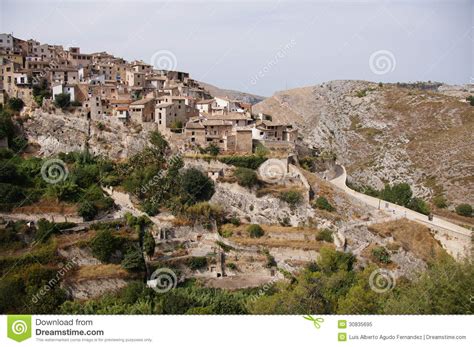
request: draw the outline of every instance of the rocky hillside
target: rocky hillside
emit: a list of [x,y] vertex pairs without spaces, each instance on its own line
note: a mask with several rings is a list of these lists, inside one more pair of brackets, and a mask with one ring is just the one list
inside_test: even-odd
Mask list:
[[455,94],[452,87],[423,88],[423,84],[407,85],[378,84],[360,81],[333,81],[316,86],[282,91],[254,106],[254,111],[269,114],[277,121],[291,122],[300,130],[305,145],[319,149],[334,152],[341,163],[345,165],[353,182],[380,188],[387,182],[408,182],[413,186],[416,194],[426,198],[443,193],[451,203],[463,202],[474,203],[474,108],[464,101],[470,90],[459,88]]
[[213,85],[202,82],[199,82],[200,85],[206,89],[210,93],[212,97],[227,97],[231,99],[239,100],[247,103],[254,104],[258,103],[265,99],[264,97],[252,94],[242,92],[233,90],[222,89]]

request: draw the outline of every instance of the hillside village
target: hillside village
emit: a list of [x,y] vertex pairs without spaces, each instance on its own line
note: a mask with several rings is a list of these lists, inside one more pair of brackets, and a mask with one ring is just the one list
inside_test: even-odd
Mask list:
[[[5,128],[18,131],[1,131],[0,207],[0,275],[5,277],[0,293],[20,292],[17,302],[0,301],[0,311],[17,312],[24,308],[35,313],[233,313],[298,313],[303,310],[348,314],[382,312],[387,302],[389,312],[407,312],[413,305],[397,307],[399,290],[408,290],[416,278],[438,261],[441,267],[462,261],[472,255],[472,207],[464,214],[448,210],[448,201],[438,208],[422,199],[403,171],[399,181],[381,181],[378,189],[350,184],[351,166],[371,159],[369,145],[379,148],[377,139],[390,130],[380,122],[379,109],[369,112],[382,93],[393,92],[391,87],[369,82],[334,82],[301,91],[296,95],[281,93],[256,105],[234,97],[217,96],[185,72],[159,69],[142,61],[128,61],[105,52],[83,53],[79,47],[61,47],[0,33],[0,101]],[[37,294],[51,274],[43,271],[43,264],[52,272],[66,270],[41,301]],[[470,119],[468,105],[456,102],[451,110],[462,109],[461,119]],[[374,290],[374,275],[389,285]],[[374,308],[368,309],[350,304],[352,297]],[[399,169],[409,161],[395,158],[392,165]],[[161,292],[163,273],[170,281]],[[346,160],[350,153],[357,153],[356,161]],[[426,97],[410,91],[409,98]],[[462,313],[465,305],[459,305],[453,312]],[[367,113],[375,119],[364,122]],[[132,292],[130,303],[123,298]],[[312,295],[321,289],[321,298]]]
[[271,118],[262,114],[252,114],[252,104],[223,97],[213,97],[196,81],[187,72],[160,70],[142,61],[128,61],[105,52],[83,53],[79,47],[65,48],[61,46],[42,43],[32,39],[24,40],[15,37],[10,34],[0,34],[0,62],[1,68],[0,103],[4,104],[8,98],[21,98],[28,109],[48,109],[55,105],[64,109],[69,108],[73,113],[86,115],[87,119],[99,121],[105,119],[117,120],[130,127],[140,125],[150,130],[157,129],[179,148],[189,151],[215,144],[221,152],[238,153],[251,153],[256,141],[268,147],[276,147],[291,150],[298,136],[291,124],[272,122]]

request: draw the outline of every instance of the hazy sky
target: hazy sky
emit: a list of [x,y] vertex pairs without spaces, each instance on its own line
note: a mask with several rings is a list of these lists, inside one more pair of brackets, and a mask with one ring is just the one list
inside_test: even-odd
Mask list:
[[316,84],[334,79],[359,79],[390,82],[428,80],[459,84],[474,82],[474,37],[473,33],[474,0],[343,0],[277,1],[273,0],[235,1],[91,1],[48,1],[0,0],[0,31],[11,33],[20,38],[34,38],[41,42],[68,46],[79,46],[83,52],[106,51],[129,60],[140,59],[160,67],[171,67],[191,73],[192,77],[223,87],[268,96],[278,90]]

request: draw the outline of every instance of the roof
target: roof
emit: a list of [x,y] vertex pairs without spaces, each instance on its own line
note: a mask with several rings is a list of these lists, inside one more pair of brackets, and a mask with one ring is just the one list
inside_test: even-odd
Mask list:
[[204,100],[200,100],[195,103],[199,104],[210,104],[214,102],[214,99],[206,99]]
[[204,127],[201,123],[197,122],[188,122],[185,127],[188,129],[204,129]]
[[205,117],[210,120],[212,119],[227,120],[252,120],[252,119],[249,115],[242,113],[238,113],[232,112],[234,113],[229,113],[221,115],[210,115]]
[[125,99],[111,99],[110,102],[114,104],[130,104],[131,102],[131,100]]
[[131,105],[144,105],[150,102],[152,102],[155,100],[152,98],[144,98],[139,100],[138,100],[131,103]]
[[119,111],[127,111],[129,110],[128,106],[121,106],[114,108]]
[[169,107],[173,105],[173,103],[159,103],[157,104],[156,104],[155,108],[165,108]]
[[206,120],[201,123],[205,126],[221,126],[219,125],[228,126],[232,126],[232,123],[227,121],[219,120]]
[[259,120],[261,121],[257,121],[257,126],[263,125],[268,126],[287,126],[287,124],[277,123],[272,121],[266,120]]

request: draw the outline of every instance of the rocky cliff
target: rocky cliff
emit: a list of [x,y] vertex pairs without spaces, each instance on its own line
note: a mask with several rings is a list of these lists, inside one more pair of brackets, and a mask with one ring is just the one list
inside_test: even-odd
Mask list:
[[278,92],[273,96],[254,106],[254,111],[271,115],[274,120],[292,123],[300,130],[305,146],[334,152],[340,162],[346,166],[351,180],[355,183],[381,188],[385,183],[404,182],[410,183],[418,195],[427,198],[444,193],[450,202],[474,202],[474,109],[464,99],[471,92],[466,89],[425,84],[409,85],[385,85],[359,81],[333,81],[321,85]]

